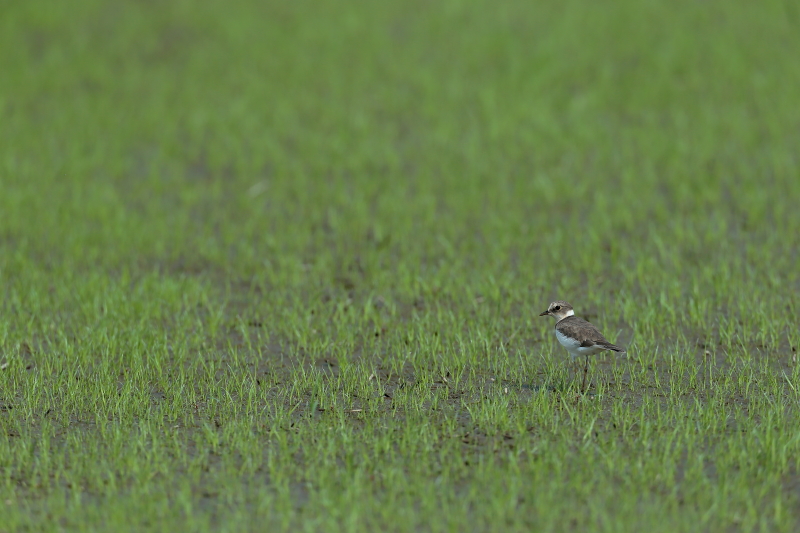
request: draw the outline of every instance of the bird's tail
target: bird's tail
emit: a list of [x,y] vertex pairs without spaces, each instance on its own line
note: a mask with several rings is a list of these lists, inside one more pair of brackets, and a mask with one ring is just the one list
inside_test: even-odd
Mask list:
[[623,348],[613,344],[609,343],[604,343],[602,346],[608,350],[614,351],[620,353],[627,353],[627,351]]

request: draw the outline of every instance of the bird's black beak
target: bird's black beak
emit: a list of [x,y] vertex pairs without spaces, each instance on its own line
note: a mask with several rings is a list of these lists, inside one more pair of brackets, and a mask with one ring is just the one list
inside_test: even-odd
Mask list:
[[540,312],[539,316],[545,316],[549,315],[549,311],[545,311],[541,313]]

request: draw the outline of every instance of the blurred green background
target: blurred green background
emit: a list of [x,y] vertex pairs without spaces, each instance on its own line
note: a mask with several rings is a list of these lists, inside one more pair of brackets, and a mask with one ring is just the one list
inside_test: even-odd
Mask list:
[[245,275],[262,276],[266,259],[278,269],[295,260],[312,260],[319,248],[340,259],[361,247],[367,232],[390,237],[394,268],[422,263],[449,270],[467,262],[479,276],[504,273],[536,280],[534,259],[566,262],[572,250],[592,251],[574,256],[592,274],[656,252],[652,237],[669,242],[676,232],[687,230],[699,247],[754,231],[767,240],[777,225],[791,238],[798,224],[793,202],[780,201],[797,193],[798,65],[794,59],[797,12],[791,3],[637,2],[610,5],[582,2],[457,2],[336,3],[84,2],[6,5],[3,14],[2,139],[3,233],[13,252],[116,269],[135,262],[232,263]]

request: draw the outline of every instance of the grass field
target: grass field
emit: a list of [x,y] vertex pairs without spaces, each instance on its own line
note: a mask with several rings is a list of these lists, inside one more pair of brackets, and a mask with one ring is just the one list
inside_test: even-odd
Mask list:
[[[257,2],[76,0],[72,2],[10,2],[0,8],[0,531],[285,531],[788,532],[800,529],[800,60],[800,9],[789,1],[553,1]],[[554,299],[566,299],[630,354],[593,358],[588,394],[581,395],[548,319],[536,316]]]

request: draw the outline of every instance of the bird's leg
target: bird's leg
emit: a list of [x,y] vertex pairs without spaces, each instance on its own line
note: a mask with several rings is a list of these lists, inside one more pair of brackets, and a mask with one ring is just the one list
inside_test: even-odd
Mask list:
[[585,392],[586,381],[588,370],[589,357],[587,355],[586,358],[586,363],[585,361],[583,380],[581,388],[581,393]]

